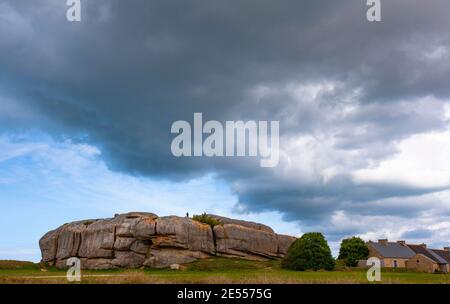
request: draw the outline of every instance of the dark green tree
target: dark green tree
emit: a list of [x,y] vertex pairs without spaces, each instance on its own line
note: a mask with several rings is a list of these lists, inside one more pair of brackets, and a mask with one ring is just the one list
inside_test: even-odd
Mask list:
[[366,244],[361,238],[357,237],[351,237],[353,238],[344,239],[341,243],[340,250],[338,258],[344,260],[346,266],[353,267],[357,266],[358,260],[363,260],[367,259],[369,254],[369,250]]
[[323,235],[320,233],[313,232],[304,234],[301,238],[297,239],[290,247],[285,257],[282,261],[282,267],[286,269],[297,270],[301,271],[308,270],[318,270],[322,269],[327,270],[334,270],[335,262],[331,254],[331,251]]

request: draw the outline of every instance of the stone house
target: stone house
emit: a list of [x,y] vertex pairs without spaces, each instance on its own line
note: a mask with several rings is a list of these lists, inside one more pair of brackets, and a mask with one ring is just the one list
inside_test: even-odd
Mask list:
[[447,267],[446,272],[450,272],[450,247],[444,247],[443,250],[435,249],[431,249],[431,250],[442,258],[447,262]]
[[448,262],[443,258],[432,250],[427,248],[426,244],[422,244],[418,245],[408,245],[408,247],[412,249],[416,254],[410,259],[408,261],[406,265],[407,268],[425,272],[448,272]]
[[376,242],[368,241],[367,245],[369,249],[369,257],[376,257],[380,259],[382,267],[397,268],[405,268],[407,261],[416,255],[414,251],[408,247],[404,241],[390,242],[386,239],[381,239]]
[[380,259],[382,267],[395,268],[405,268],[418,271],[429,272],[450,272],[450,251],[448,247],[445,247],[444,250],[430,249],[427,248],[426,244],[414,245],[408,244],[404,241],[390,242],[386,239],[381,239],[376,242],[369,241],[367,245],[369,249],[369,257],[376,257]]

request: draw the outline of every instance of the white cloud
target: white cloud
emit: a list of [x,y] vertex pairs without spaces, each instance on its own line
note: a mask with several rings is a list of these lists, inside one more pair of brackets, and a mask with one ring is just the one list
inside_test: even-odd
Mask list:
[[444,106],[444,117],[446,120],[450,120],[450,103],[446,103]]
[[410,185],[418,188],[427,187],[450,187],[450,130],[442,132],[433,132],[414,135],[404,140],[397,144],[398,153],[382,162],[374,168],[361,169],[352,174],[356,183],[392,183]]

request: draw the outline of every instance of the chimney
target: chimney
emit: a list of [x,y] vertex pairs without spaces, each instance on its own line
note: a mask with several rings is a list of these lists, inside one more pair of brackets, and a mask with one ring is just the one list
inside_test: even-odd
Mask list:
[[421,243],[423,244],[418,245],[424,248],[427,248],[427,245],[425,243]]
[[444,247],[444,249],[443,247],[444,251],[450,251],[450,247]]
[[378,243],[383,245],[387,245],[388,241],[388,239],[380,239],[379,238]]
[[399,244],[405,246],[406,245],[406,241],[404,240],[400,240],[396,242]]

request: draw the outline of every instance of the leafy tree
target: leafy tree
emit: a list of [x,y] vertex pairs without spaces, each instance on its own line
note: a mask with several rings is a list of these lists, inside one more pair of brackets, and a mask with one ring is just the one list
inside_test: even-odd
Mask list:
[[348,239],[344,239],[341,243],[338,259],[341,259],[345,261],[346,266],[354,267],[357,266],[358,260],[363,260],[367,259],[369,254],[369,250],[366,244],[361,238],[357,237],[353,237]]
[[323,235],[320,233],[313,232],[304,234],[301,238],[297,239],[290,247],[285,257],[282,262],[282,267],[286,269],[297,270],[301,271],[308,270],[318,270],[322,269],[329,270],[334,270],[335,262],[331,254],[331,251]]

